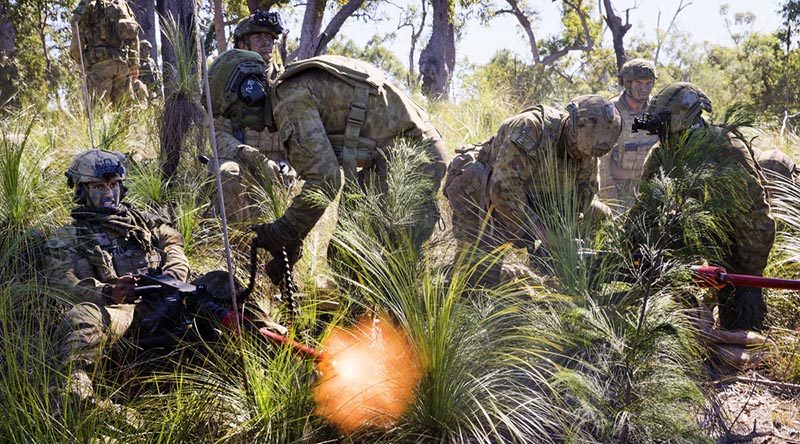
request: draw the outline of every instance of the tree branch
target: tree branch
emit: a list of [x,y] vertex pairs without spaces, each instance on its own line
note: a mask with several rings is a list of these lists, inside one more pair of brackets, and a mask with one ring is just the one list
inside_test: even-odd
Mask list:
[[586,12],[581,10],[579,6],[568,0],[563,0],[563,3],[573,9],[577,13],[580,18],[586,40],[585,45],[569,45],[548,55],[540,61],[541,64],[546,66],[553,63],[560,58],[566,55],[571,51],[591,51],[594,47],[594,42],[588,24]]
[[[684,0],[681,0],[668,26],[663,35],[659,35],[658,38],[656,50],[654,58],[654,64],[658,67],[658,60],[661,48],[664,41],[671,31],[675,24],[677,17],[682,10],[691,5],[691,2],[684,4]],[[659,12],[659,23],[660,21],[660,10]]]
[[320,36],[317,46],[317,54],[323,50],[327,45],[338,33],[346,20],[356,12],[361,7],[365,0],[348,0],[346,4],[343,5],[330,21],[323,32]]
[[535,35],[532,30],[530,22],[524,12],[520,10],[517,0],[506,0],[511,7],[511,10],[498,10],[494,15],[506,14],[510,14],[514,15],[528,37],[533,63],[536,64],[540,63],[540,54],[538,48],[538,44]]

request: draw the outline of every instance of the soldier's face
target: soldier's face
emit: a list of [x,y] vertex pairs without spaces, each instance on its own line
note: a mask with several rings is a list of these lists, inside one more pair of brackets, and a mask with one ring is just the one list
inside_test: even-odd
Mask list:
[[102,210],[115,210],[119,207],[121,196],[121,179],[116,178],[103,181],[93,182],[87,183],[87,203],[90,208]]
[[629,82],[629,86],[626,88],[629,94],[633,99],[637,101],[642,102],[646,101],[649,97],[652,91],[654,83],[654,79],[636,79]]
[[570,154],[576,157],[601,157],[610,151],[619,136],[619,121],[603,122],[595,118],[580,118],[577,128],[577,134],[574,138],[574,144]]
[[262,57],[265,63],[269,64],[271,60],[275,42],[277,35],[267,32],[262,32],[260,33],[253,33],[248,35],[247,40],[247,45],[249,50],[259,53]]

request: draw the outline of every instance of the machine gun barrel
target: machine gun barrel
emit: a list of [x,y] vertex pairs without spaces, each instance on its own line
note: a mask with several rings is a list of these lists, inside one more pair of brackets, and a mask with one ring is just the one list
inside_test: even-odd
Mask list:
[[728,284],[750,287],[795,290],[800,290],[800,280],[796,280],[729,273],[722,267],[705,265],[696,265],[691,267],[692,272],[696,275],[698,284],[705,287],[721,288]]

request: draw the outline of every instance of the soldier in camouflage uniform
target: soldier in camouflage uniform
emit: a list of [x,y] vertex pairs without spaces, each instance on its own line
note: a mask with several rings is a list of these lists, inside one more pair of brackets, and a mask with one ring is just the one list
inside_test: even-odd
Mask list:
[[386,153],[400,137],[408,138],[427,154],[428,160],[422,172],[432,183],[424,220],[420,221],[412,236],[417,247],[431,235],[438,218],[435,196],[445,171],[445,146],[438,132],[428,121],[426,113],[407,96],[387,81],[383,73],[369,64],[341,56],[322,56],[300,61],[289,66],[274,85],[265,85],[263,72],[266,65],[256,53],[232,49],[222,54],[212,66],[209,72],[213,110],[215,114],[230,118],[240,125],[258,129],[271,126],[280,129],[280,140],[287,148],[289,159],[304,183],[302,190],[293,200],[285,214],[272,223],[254,226],[259,245],[276,255],[286,246],[294,250],[323,214],[326,206],[319,199],[320,192],[332,200],[341,188],[340,164],[344,170],[345,179],[362,185],[373,184],[384,190],[388,187]]
[[[480,235],[479,250],[486,253],[502,243],[509,242],[534,254],[536,241],[541,241],[546,249],[547,240],[538,214],[540,198],[564,177],[575,177],[571,188],[577,195],[577,211],[589,218],[608,217],[610,211],[596,199],[597,185],[597,158],[607,153],[620,134],[622,121],[618,111],[610,102],[595,94],[574,98],[567,107],[567,113],[546,106],[538,105],[508,119],[501,125],[496,135],[476,150],[469,150],[456,156],[448,167],[444,190],[453,211],[453,229],[455,237],[464,245],[474,244]],[[486,282],[490,283],[498,276],[487,276]]]
[[139,46],[140,52],[139,79],[147,88],[148,93],[149,91],[148,99],[154,99],[159,96],[160,86],[160,78],[157,65],[153,58],[151,56],[152,45],[148,40],[142,39]]
[[[740,169],[746,195],[736,196],[745,202],[747,209],[740,218],[734,215],[730,218],[732,243],[722,257],[708,259],[722,262],[729,272],[762,276],[775,236],[775,223],[770,215],[770,209],[763,185],[764,179],[749,147],[739,138],[720,127],[707,125],[701,116],[703,111],[711,112],[712,108],[710,100],[704,92],[691,83],[675,83],[664,88],[651,100],[647,111],[650,120],[646,124],[661,138],[649,155],[643,167],[642,182],[647,181],[659,174],[669,175],[679,170],[678,166],[666,172],[661,162],[667,152],[676,149],[692,134],[714,136],[698,140],[703,140],[720,145],[718,151],[711,151],[713,158],[703,160],[712,168],[723,168],[728,166]],[[723,329],[762,329],[766,310],[762,290],[758,288],[728,286],[717,292],[720,304],[720,319]]]
[[[221,116],[215,116],[216,139],[220,158],[220,172],[222,179],[222,187],[228,221],[242,221],[261,214],[251,193],[248,181],[271,180],[275,183],[291,186],[296,175],[289,164],[285,149],[278,138],[278,133],[265,129],[260,131],[238,126],[230,120]],[[247,49],[258,53],[266,64],[265,77],[272,83],[283,69],[273,61],[273,50],[275,43],[285,31],[280,15],[276,12],[259,11],[242,20],[237,26],[234,32],[234,46],[239,49]],[[218,206],[218,199],[214,198],[214,204]]]
[[90,95],[96,98],[102,97],[116,104],[133,96],[132,83],[132,73],[139,68],[139,42],[138,37],[139,27],[130,8],[125,0],[81,0],[74,12],[72,23],[73,32],[70,53],[75,62],[83,66]]
[[623,65],[619,73],[619,81],[624,90],[621,94],[611,99],[623,118],[623,130],[619,139],[609,154],[600,158],[600,188],[599,195],[602,200],[610,204],[617,214],[624,212],[633,204],[641,175],[645,158],[654,144],[658,141],[658,137],[644,132],[631,132],[633,119],[642,115],[646,109],[657,73],[653,63],[643,59],[633,59]]
[[138,210],[122,201],[125,195],[123,156],[119,153],[97,150],[89,150],[76,156],[67,172],[68,185],[74,189],[74,201],[78,206],[72,211],[73,223],[58,230],[48,243],[50,253],[46,259],[48,283],[63,289],[78,302],[67,314],[59,330],[59,358],[66,369],[72,370],[67,382],[67,392],[85,401],[93,397],[93,387],[87,373],[102,357],[104,347],[123,337],[144,336],[150,334],[143,322],[153,311],[158,301],[138,301],[133,291],[138,278],[134,275],[145,272],[150,268],[160,268],[164,274],[182,281],[187,279],[189,272],[188,260],[183,252],[183,237],[162,218]]

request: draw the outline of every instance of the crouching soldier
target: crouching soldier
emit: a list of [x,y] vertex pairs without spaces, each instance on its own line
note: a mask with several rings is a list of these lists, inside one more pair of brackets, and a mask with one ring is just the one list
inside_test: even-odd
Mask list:
[[163,219],[142,211],[123,201],[126,190],[123,183],[126,173],[121,153],[98,150],[90,150],[77,154],[66,173],[68,186],[72,188],[76,206],[71,213],[73,220],[71,224],[61,228],[48,241],[49,255],[46,259],[48,282],[70,294],[78,303],[67,313],[59,330],[59,358],[65,370],[70,370],[65,392],[82,400],[93,400],[94,393],[89,374],[102,357],[104,348],[119,339],[151,334],[153,324],[143,328],[143,320],[158,322],[152,315],[156,301],[140,302],[134,292],[139,274],[158,267],[163,274],[183,282],[189,275],[189,263],[184,253],[182,236]]
[[[268,180],[279,186],[291,187],[296,177],[296,173],[289,163],[286,152],[281,142],[277,131],[271,131],[267,128],[258,131],[238,124],[230,119],[217,115],[215,120],[216,138],[220,159],[220,169],[227,220],[239,222],[263,215],[259,205],[258,188]],[[286,31],[281,17],[277,12],[258,11],[239,22],[234,31],[234,44],[236,48],[254,51],[260,55],[265,65],[264,75],[268,82],[273,82],[284,69],[273,61],[273,50],[276,43]],[[213,202],[218,212],[219,199],[214,198]]]
[[291,263],[295,262],[303,239],[320,218],[327,205],[319,198],[322,193],[331,202],[342,187],[340,165],[344,171],[345,181],[363,186],[375,186],[381,191],[387,190],[387,157],[398,138],[407,138],[427,156],[421,173],[431,184],[421,209],[414,213],[421,215],[409,234],[415,246],[419,246],[431,235],[439,217],[436,194],[445,171],[445,147],[440,135],[428,121],[426,113],[407,96],[387,80],[381,71],[361,61],[339,56],[322,56],[300,61],[287,67],[274,84],[266,84],[264,77],[265,65],[262,57],[253,52],[234,49],[225,52],[214,62],[209,73],[213,111],[215,115],[231,119],[236,126],[261,130],[268,127],[279,131],[281,144],[286,147],[290,162],[304,182],[302,189],[282,216],[273,222],[254,226],[259,247],[269,250],[274,257],[283,257],[282,252],[285,247]]
[[[537,249],[548,248],[543,223],[543,211],[552,211],[542,201],[561,190],[554,188],[554,184],[567,179],[573,182],[558,188],[571,190],[576,195],[575,218],[581,213],[585,219],[598,219],[610,216],[610,210],[596,199],[597,189],[597,159],[609,151],[620,134],[622,121],[619,113],[612,103],[597,95],[575,97],[568,105],[565,112],[542,105],[535,106],[504,121],[495,136],[475,150],[460,154],[449,164],[444,190],[453,211],[453,228],[455,236],[463,246],[476,243],[480,252],[485,253],[506,242],[527,249],[530,255],[538,254]],[[490,285],[499,279],[498,270],[484,277],[483,282]]]
[[[717,182],[721,184],[730,182],[736,191],[727,193],[727,200],[734,199],[741,209],[724,215],[725,236],[729,241],[711,240],[707,241],[720,243],[717,256],[705,258],[716,265],[724,265],[728,272],[760,276],[764,271],[775,237],[775,223],[771,216],[762,174],[749,148],[742,137],[721,126],[709,125],[702,117],[703,112],[711,112],[712,104],[707,95],[692,83],[675,83],[664,88],[656,94],[649,104],[645,121],[639,122],[652,134],[657,134],[660,140],[650,153],[643,167],[642,186],[661,175],[675,180],[690,181],[697,171],[713,171]],[[717,292],[721,327],[728,329],[760,330],[764,328],[766,307],[761,288],[728,285]],[[704,181],[688,182],[693,188],[687,193],[700,203],[718,191]],[[656,217],[638,200],[629,214],[629,221],[646,220]],[[679,245],[669,245],[670,249]]]

